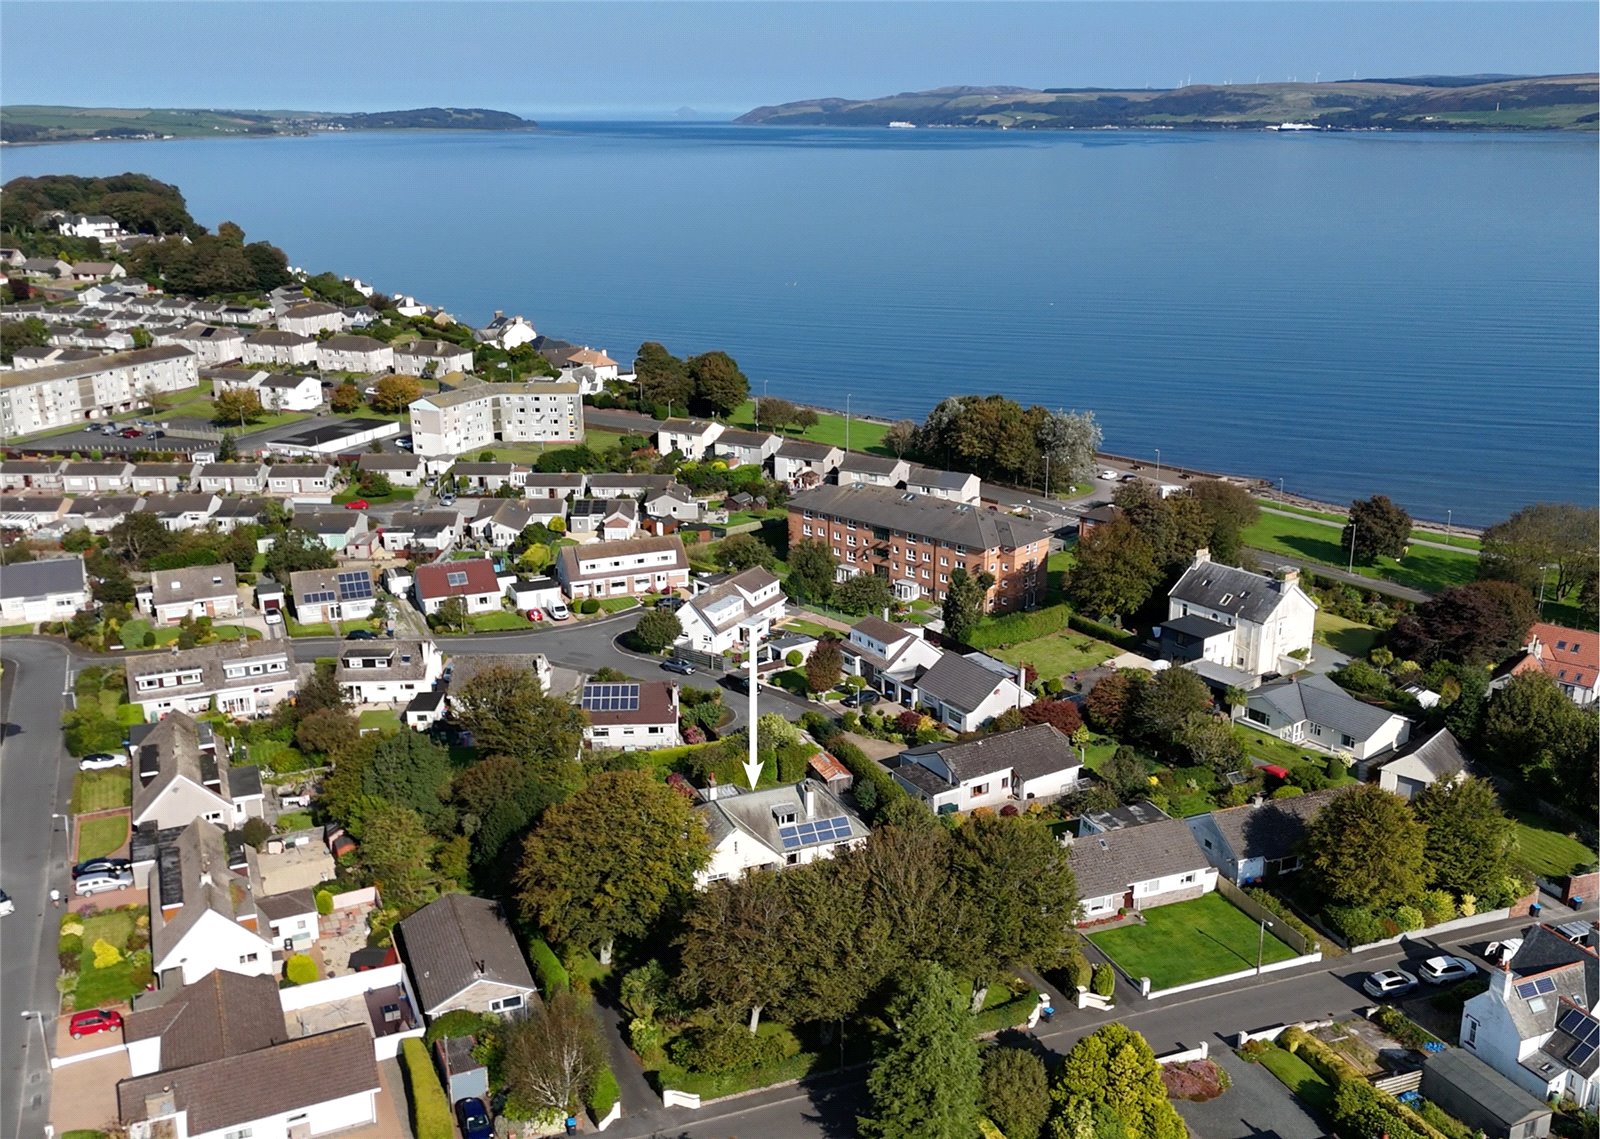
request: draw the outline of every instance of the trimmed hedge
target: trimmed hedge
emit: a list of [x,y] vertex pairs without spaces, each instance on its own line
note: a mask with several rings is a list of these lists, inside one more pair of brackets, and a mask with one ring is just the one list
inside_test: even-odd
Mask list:
[[983,621],[969,633],[966,643],[975,649],[986,649],[1006,646],[1037,639],[1058,632],[1067,626],[1069,619],[1069,610],[1067,606],[1060,604],[1037,609],[1014,612]]
[[529,951],[539,983],[542,995],[549,996],[571,989],[571,977],[549,945],[542,938],[533,938],[529,946]]
[[406,1082],[414,1139],[453,1139],[455,1131],[450,1109],[445,1093],[426,1047],[420,1038],[410,1037],[401,1042],[401,1060]]
[[607,1116],[620,1098],[620,1090],[614,1074],[609,1066],[603,1065],[587,1098],[587,1105],[594,1119],[597,1123]]
[[856,746],[837,735],[825,744],[830,754],[843,763],[857,781],[872,784],[877,795],[874,817],[882,814],[890,804],[906,797],[907,793],[882,766],[871,759]]
[[1074,630],[1109,642],[1120,647],[1129,648],[1137,643],[1138,636],[1126,630],[1113,627],[1075,613],[1068,617],[1068,626]]
[[[1387,1128],[1391,1136],[1402,1135],[1405,1128],[1428,1139],[1449,1139],[1441,1131],[1393,1097],[1373,1089],[1361,1072],[1333,1048],[1298,1027],[1290,1027],[1280,1037],[1278,1043],[1306,1063],[1335,1090],[1336,1100],[1334,1113],[1336,1125],[1340,1124],[1339,1106],[1342,1101],[1347,1107],[1364,1107],[1368,1110],[1361,1118],[1368,1118],[1374,1111],[1398,1121],[1400,1126]],[[1340,1132],[1348,1139],[1369,1139],[1365,1133],[1356,1133],[1347,1120]]]
[[437,1018],[428,1025],[423,1038],[424,1043],[431,1047],[438,1039],[456,1037],[474,1037],[483,1032],[486,1026],[492,1027],[498,1018],[464,1009],[455,1009]]

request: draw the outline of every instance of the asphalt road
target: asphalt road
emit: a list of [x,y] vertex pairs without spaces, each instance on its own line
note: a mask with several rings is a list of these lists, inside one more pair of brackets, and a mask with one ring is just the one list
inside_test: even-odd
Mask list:
[[[49,1103],[49,1069],[44,1036],[55,1034],[55,930],[59,915],[47,897],[52,886],[65,892],[70,889],[68,836],[53,814],[68,812],[73,772],[61,738],[60,717],[64,702],[68,656],[63,646],[42,640],[8,639],[0,651],[5,671],[0,680],[0,717],[4,722],[4,738],[0,745],[0,883],[14,899],[16,911],[0,920],[0,1133],[29,1137],[42,1134]],[[43,1025],[20,1014],[36,1009],[52,1015]]]

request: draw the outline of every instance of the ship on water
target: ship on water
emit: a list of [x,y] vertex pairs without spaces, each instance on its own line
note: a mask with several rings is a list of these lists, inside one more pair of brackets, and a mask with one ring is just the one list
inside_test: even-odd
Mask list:
[[1296,132],[1315,131],[1323,129],[1313,123],[1285,122],[1284,123],[1266,126],[1265,130],[1277,132]]
[[915,129],[916,125],[910,121],[900,120],[890,121],[888,125],[890,129]]

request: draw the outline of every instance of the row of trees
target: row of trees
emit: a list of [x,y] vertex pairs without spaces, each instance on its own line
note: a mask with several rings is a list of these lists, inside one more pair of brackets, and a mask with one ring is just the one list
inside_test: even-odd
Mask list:
[[293,281],[284,251],[268,242],[245,243],[243,229],[231,222],[222,222],[215,235],[202,233],[189,239],[169,238],[140,245],[122,254],[121,259],[129,274],[156,284],[171,295],[210,296],[265,293]]
[[1101,432],[1091,413],[1053,411],[1038,405],[1026,408],[1000,395],[984,396],[952,396],[941,401],[918,427],[904,421],[892,426],[884,441],[897,452],[946,469],[970,471],[1024,485],[1043,486],[1047,465],[1051,486],[1063,488],[1093,477],[1095,456],[1101,442]]
[[189,213],[183,195],[177,187],[141,174],[129,173],[105,177],[54,175],[15,178],[6,183],[0,197],[0,229],[19,235],[55,227],[42,222],[42,215],[55,211],[111,216],[128,232],[154,235],[183,234],[196,238],[205,232]]
[[646,406],[670,407],[676,413],[726,417],[749,397],[749,381],[732,357],[721,351],[711,351],[684,359],[677,358],[658,342],[645,342],[640,348],[634,366],[641,402]]

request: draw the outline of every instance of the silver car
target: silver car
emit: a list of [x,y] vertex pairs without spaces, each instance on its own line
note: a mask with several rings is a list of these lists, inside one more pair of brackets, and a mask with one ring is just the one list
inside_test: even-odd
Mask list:
[[77,896],[84,897],[106,892],[112,892],[133,885],[133,876],[131,872],[121,873],[94,873],[82,876],[74,882],[74,891]]
[[1378,999],[1402,996],[1416,987],[1417,981],[1413,975],[1401,969],[1386,969],[1370,973],[1362,983],[1363,990],[1369,995]]

